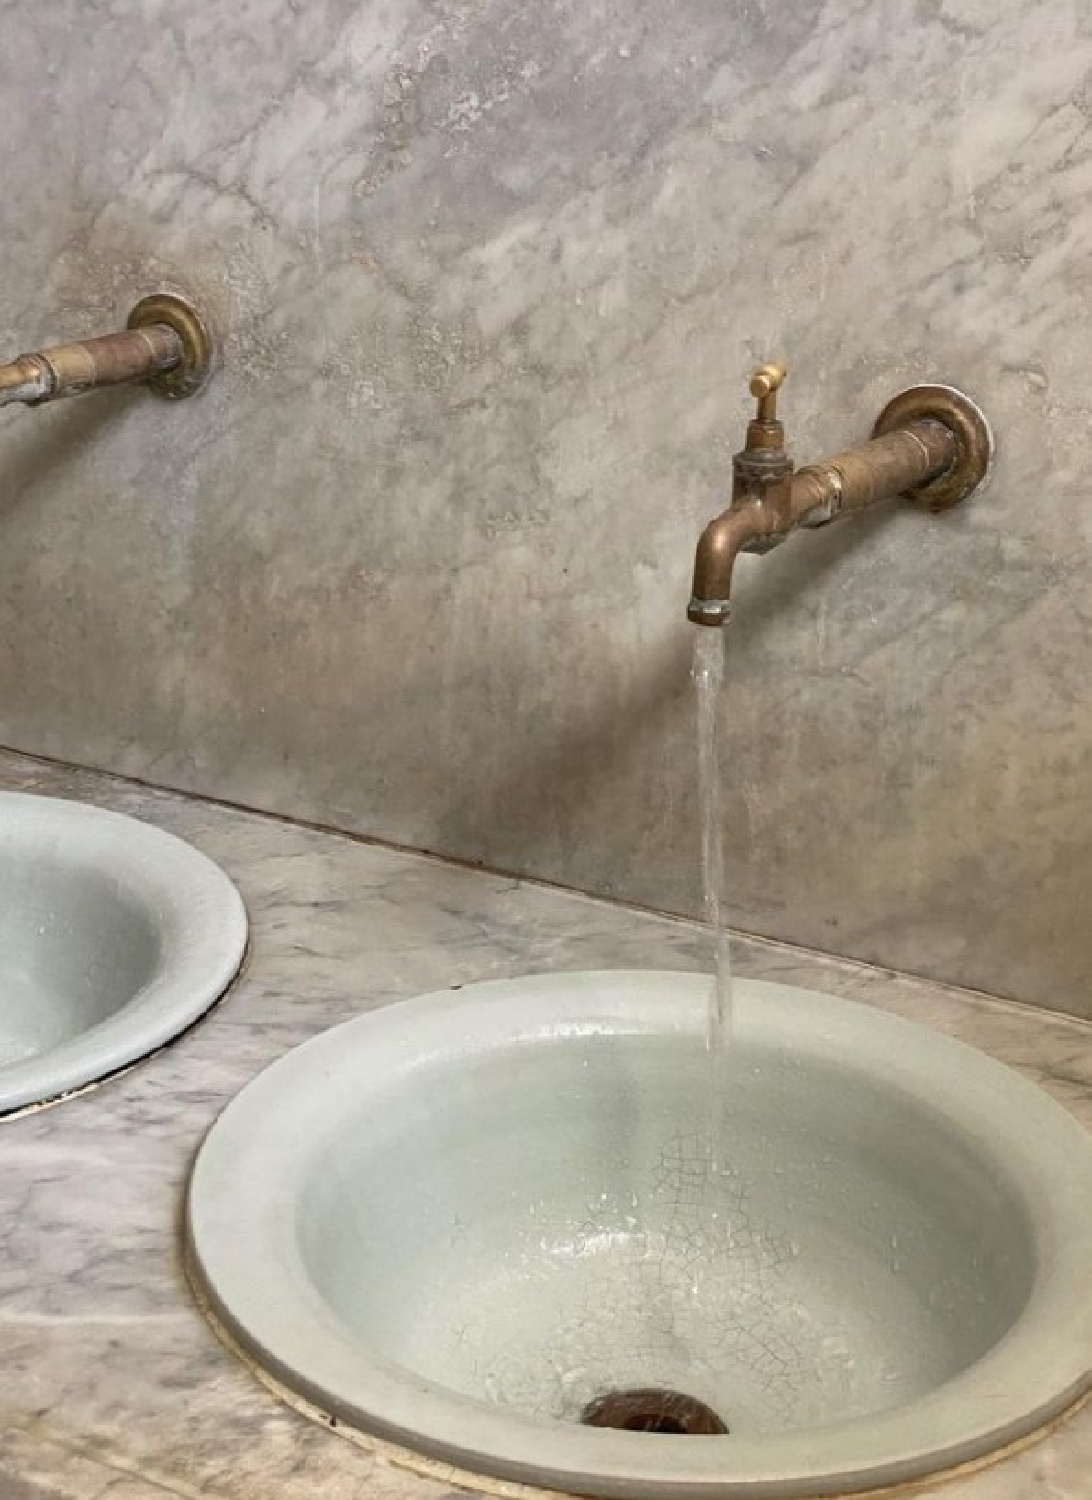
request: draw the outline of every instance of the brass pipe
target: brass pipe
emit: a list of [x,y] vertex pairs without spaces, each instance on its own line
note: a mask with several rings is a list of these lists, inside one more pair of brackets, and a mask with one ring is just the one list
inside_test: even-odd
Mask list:
[[211,364],[211,340],[203,321],[187,301],[172,294],[160,294],[143,299],[131,312],[126,329],[25,354],[0,367],[0,406],[17,403],[36,405],[110,386],[145,381],[162,394],[178,397],[192,394],[204,383]]
[[[861,509],[882,500],[909,492],[948,471],[956,460],[956,440],[951,430],[938,421],[924,420],[912,423],[802,469],[793,478],[794,490],[801,481],[814,475],[822,491],[833,487],[839,499],[834,513]],[[812,507],[802,485],[799,515],[803,516]]]
[[143,380],[176,369],[183,357],[181,338],[173,329],[162,324],[138,329],[126,330],[77,342],[62,344],[19,357],[6,366],[0,366],[0,405],[22,402],[36,405],[100,388]]
[[873,439],[795,471],[784,449],[783,431],[772,404],[786,371],[780,366],[763,366],[752,379],[751,392],[759,403],[758,414],[749,426],[746,447],[733,458],[733,503],[706,526],[697,544],[688,619],[703,626],[722,626],[729,620],[732,579],[736,559],[741,551],[767,551],[801,526],[822,526],[842,515],[900,495],[914,499],[929,509],[947,508],[970,493],[986,475],[992,449],[988,426],[970,399],[945,387],[919,387],[896,398],[881,415]]

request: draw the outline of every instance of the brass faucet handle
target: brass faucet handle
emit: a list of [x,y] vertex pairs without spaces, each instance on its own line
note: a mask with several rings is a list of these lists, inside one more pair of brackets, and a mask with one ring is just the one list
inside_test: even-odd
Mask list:
[[749,384],[750,393],[758,400],[755,421],[760,424],[775,424],[777,420],[777,392],[788,374],[786,366],[771,363],[759,366],[753,373]]
[[751,395],[760,400],[774,396],[789,373],[785,366],[770,363],[759,366],[752,375],[749,388]]

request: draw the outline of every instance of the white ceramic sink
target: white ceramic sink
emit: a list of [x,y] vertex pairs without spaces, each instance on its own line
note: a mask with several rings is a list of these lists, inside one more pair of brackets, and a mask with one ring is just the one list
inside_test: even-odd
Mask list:
[[[1058,1415],[1092,1385],[1092,1136],[1035,1086],[961,1043],[875,1010],[781,985],[740,982],[716,1171],[711,1171],[704,1021],[708,979],[686,974],[606,972],[480,984],[395,1005],[318,1037],[272,1065],[227,1108],[199,1151],[188,1198],[188,1261],[202,1300],[231,1340],[289,1395],[348,1425],[484,1473],[590,1495],[658,1497],[832,1495],[912,1479],[988,1454]],[[656,1431],[609,1430],[580,1424],[597,1397],[652,1387],[699,1399],[728,1425],[728,1435],[681,1437],[669,1419]]]
[[203,855],[179,839],[133,819],[75,802],[8,792],[0,793],[0,1114],[57,1099],[127,1066],[170,1040],[205,1013],[235,977],[246,947],[247,921],[242,901],[228,877]]

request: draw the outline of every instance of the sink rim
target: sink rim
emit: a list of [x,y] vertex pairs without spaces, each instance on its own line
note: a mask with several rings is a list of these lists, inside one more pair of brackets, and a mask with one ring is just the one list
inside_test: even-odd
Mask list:
[[[200,1146],[186,1194],[185,1247],[190,1277],[231,1340],[290,1391],[353,1428],[477,1472],[550,1487],[621,1496],[779,1496],[832,1494],[902,1483],[995,1455],[1047,1425],[1092,1388],[1092,1309],[1086,1293],[1092,1279],[1092,1135],[1047,1093],[1006,1066],[943,1033],[865,1005],[770,982],[737,980],[737,1024],[757,1038],[793,1035],[811,1050],[865,1061],[880,1054],[891,1084],[911,1087],[966,1136],[1005,1143],[997,1164],[1035,1224],[1040,1265],[1028,1302],[1003,1338],[970,1367],[911,1403],[841,1424],[765,1435],[734,1435],[681,1444],[661,1436],[590,1429],[485,1405],[425,1383],[356,1344],[311,1282],[296,1245],[293,1222],[299,1173],[312,1167],[309,1130],[336,1094],[329,1075],[376,1076],[387,1087],[421,1055],[478,1055],[484,1047],[573,1029],[687,1033],[703,1025],[708,976],[670,971],[606,970],[521,976],[423,995],[367,1014],[314,1037],[267,1068],[227,1106]],[[328,1082],[315,1098],[305,1086],[314,1069]],[[310,1113],[302,1119],[292,1105],[296,1089]]]
[[44,1108],[129,1067],[154,1052],[199,1020],[222,997],[242,965],[248,938],[248,918],[241,895],[227,874],[203,853],[179,837],[133,817],[76,800],[0,790],[0,856],[41,856],[44,847],[55,852],[58,866],[90,869],[113,880],[146,915],[161,947],[152,977],[111,1015],[43,1052],[0,1068],[0,1121],[29,1109]]

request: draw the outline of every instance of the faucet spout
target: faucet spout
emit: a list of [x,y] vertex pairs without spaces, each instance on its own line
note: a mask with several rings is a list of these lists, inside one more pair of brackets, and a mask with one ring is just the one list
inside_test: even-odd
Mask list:
[[749,545],[769,534],[767,509],[756,496],[742,505],[735,503],[708,523],[700,537],[696,548],[692,594],[687,611],[691,623],[716,627],[725,625],[730,617],[732,576],[737,556]]
[[0,367],[0,406],[18,403],[33,403],[43,399],[49,394],[50,378],[48,367],[34,356],[24,355]]

